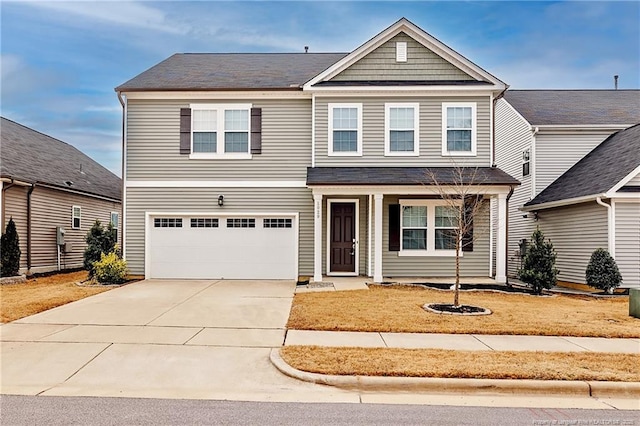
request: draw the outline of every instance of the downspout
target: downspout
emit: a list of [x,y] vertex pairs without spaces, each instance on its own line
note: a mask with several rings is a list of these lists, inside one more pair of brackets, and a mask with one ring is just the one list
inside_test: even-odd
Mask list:
[[509,88],[507,84],[505,88],[498,96],[492,99],[492,118],[491,141],[491,166],[494,167],[496,166],[495,157],[495,135],[496,131],[495,120],[495,113],[497,101],[503,97],[505,93]]
[[29,189],[27,193],[27,271],[31,271],[32,261],[32,237],[31,214],[31,195],[35,188],[36,184],[34,182]]
[[615,253],[614,236],[612,231],[614,230],[613,223],[613,213],[612,206],[602,201],[602,197],[598,196],[596,199],[597,204],[607,208],[607,216],[608,230],[607,234],[608,238],[608,250],[610,255],[615,259]]
[[119,231],[121,234],[119,239],[122,258],[126,260],[126,244],[125,240],[126,218],[126,177],[125,173],[126,169],[126,135],[125,137],[127,114],[127,104],[123,98],[121,92],[117,90],[117,97],[123,109],[122,116],[121,140],[122,152],[122,165],[121,169],[122,179],[121,205],[120,220],[121,223]]
[[508,194],[506,198],[506,218],[505,222],[507,225],[505,234],[506,238],[505,251],[505,269],[506,285],[510,287],[509,278],[508,268],[509,260],[509,228],[508,224],[509,220],[509,201],[513,194],[515,189],[512,185]]

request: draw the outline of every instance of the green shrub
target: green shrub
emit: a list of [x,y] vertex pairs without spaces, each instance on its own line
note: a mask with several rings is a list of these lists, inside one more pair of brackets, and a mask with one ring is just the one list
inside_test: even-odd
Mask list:
[[128,271],[127,265],[126,261],[118,256],[115,251],[113,251],[107,254],[102,253],[100,260],[93,264],[94,270],[94,277],[100,284],[119,284],[125,281]]
[[549,289],[556,285],[558,270],[555,268],[556,254],[550,241],[545,241],[543,233],[538,227],[532,235],[532,242],[524,258],[522,268],[519,272],[519,278],[524,282],[530,285],[536,294],[540,294],[543,289]]
[[99,220],[96,220],[87,234],[85,241],[87,242],[87,246],[84,252],[84,268],[88,270],[90,278],[94,277],[94,264],[101,259],[101,254],[110,253],[115,250],[116,242],[116,231],[110,222],[106,229],[102,225]]
[[595,288],[603,290],[611,294],[622,282],[622,277],[615,261],[606,249],[598,248],[592,254],[586,270],[586,280],[588,285]]
[[20,264],[21,251],[19,245],[19,237],[16,228],[15,223],[11,217],[7,224],[5,232],[1,235],[0,248],[1,254],[0,275],[3,277],[18,275]]

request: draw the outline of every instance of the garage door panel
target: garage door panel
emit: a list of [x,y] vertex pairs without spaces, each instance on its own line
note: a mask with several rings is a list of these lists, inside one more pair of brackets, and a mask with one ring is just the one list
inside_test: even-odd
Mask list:
[[[228,227],[226,218],[218,216],[218,227],[191,227],[191,217],[182,217],[183,228],[155,228],[153,217],[149,231],[149,258],[150,277],[155,278],[191,278],[196,279],[219,278],[242,279],[296,279],[297,265],[296,263],[298,244],[296,237],[295,222],[293,218],[287,220],[292,227],[267,228],[263,227],[263,221],[260,217],[255,218],[255,228]],[[236,220],[230,223],[237,225],[250,223]]]

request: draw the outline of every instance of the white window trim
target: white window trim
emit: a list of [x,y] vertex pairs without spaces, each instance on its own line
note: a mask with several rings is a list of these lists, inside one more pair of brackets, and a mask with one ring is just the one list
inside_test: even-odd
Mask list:
[[[362,103],[328,103],[328,156],[362,156],[363,135],[362,134]],[[350,152],[338,151],[334,152],[333,147],[333,108],[357,108],[357,150],[354,152]]]
[[[419,156],[420,135],[419,132],[420,125],[419,120],[419,103],[385,103],[385,156]],[[414,151],[391,151],[390,146],[390,131],[392,130],[390,127],[390,108],[414,108],[414,129],[410,129],[414,131]],[[411,130],[409,129],[392,129],[395,130]]]
[[[477,103],[459,103],[442,103],[442,156],[448,156],[455,157],[459,156],[466,157],[477,156]],[[471,133],[471,151],[448,151],[447,146],[447,108],[451,107],[471,107],[471,113],[472,122]]]
[[[252,159],[251,148],[251,112],[252,104],[236,104],[232,103],[210,104],[199,103],[190,105],[191,110],[216,110],[217,114],[216,145],[216,153],[193,153],[193,135],[194,131],[193,118],[194,114],[191,115],[191,132],[190,143],[191,143],[189,159]],[[224,116],[225,110],[248,110],[248,151],[245,153],[236,152],[228,153],[224,152],[224,136],[225,132],[224,123]]]
[[[79,229],[81,228],[82,218],[82,210],[81,206],[77,206],[75,205],[73,206],[72,207],[72,223],[71,225],[72,229]],[[78,226],[74,226],[76,217],[75,214],[75,209],[79,209],[79,214],[77,217],[79,220],[79,224]]]
[[[449,207],[450,205],[447,201],[437,200],[399,199],[400,209],[400,250],[397,256],[416,257],[455,257],[455,250],[435,250],[435,206],[444,206]],[[403,217],[402,210],[404,206],[427,206],[427,250],[403,250]],[[463,258],[463,252],[461,249],[459,255]],[[461,208],[463,203],[455,203]]]

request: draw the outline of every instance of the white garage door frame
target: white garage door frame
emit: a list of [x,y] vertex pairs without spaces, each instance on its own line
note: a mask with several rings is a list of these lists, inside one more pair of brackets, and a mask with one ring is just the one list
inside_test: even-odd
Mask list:
[[299,272],[299,212],[257,212],[253,211],[235,212],[229,212],[211,211],[207,212],[200,211],[196,212],[192,211],[145,211],[144,240],[145,254],[144,252],[145,279],[151,279],[150,235],[154,217],[200,217],[225,218],[244,217],[265,218],[269,217],[284,218],[293,218],[295,255],[294,262],[295,279],[297,279]]

